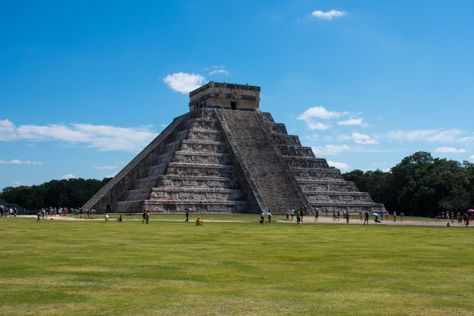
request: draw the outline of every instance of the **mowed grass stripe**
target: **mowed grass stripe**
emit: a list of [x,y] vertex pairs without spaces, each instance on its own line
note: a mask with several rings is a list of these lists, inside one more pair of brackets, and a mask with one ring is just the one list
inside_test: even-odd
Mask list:
[[37,225],[33,219],[0,219],[0,313],[6,315],[68,315],[75,314],[120,315],[193,314],[197,315],[252,314],[266,315],[285,314],[331,315],[338,314],[357,315],[472,315],[474,311],[473,293],[474,281],[473,230],[460,228],[363,226],[327,225],[306,225],[300,226],[284,224],[265,225],[253,224],[255,216],[237,215],[238,219],[249,223],[206,223],[201,227],[179,222],[151,222],[148,226],[137,222],[43,221]]

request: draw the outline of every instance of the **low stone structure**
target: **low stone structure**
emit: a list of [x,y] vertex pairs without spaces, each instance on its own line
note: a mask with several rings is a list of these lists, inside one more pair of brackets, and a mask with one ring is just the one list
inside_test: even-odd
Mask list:
[[322,210],[358,212],[363,211],[384,211],[383,205],[374,203],[368,193],[360,192],[352,182],[345,181],[337,169],[328,165],[325,159],[315,157],[310,147],[302,146],[297,136],[288,135],[284,124],[274,122],[270,113],[262,113],[259,109],[259,87],[246,85],[211,82],[190,93],[190,112],[174,119],[172,123],[121,171],[82,207],[88,209],[107,210],[122,212],[140,212],[144,210],[159,212],[181,212],[187,209],[197,212],[245,212],[258,213],[269,210],[276,214],[292,209],[304,207],[312,214],[317,207]]

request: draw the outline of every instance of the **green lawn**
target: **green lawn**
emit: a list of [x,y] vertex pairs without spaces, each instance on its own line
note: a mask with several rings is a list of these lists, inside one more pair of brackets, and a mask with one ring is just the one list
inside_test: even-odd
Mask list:
[[285,315],[474,315],[474,230],[461,228],[367,226],[357,225],[292,225],[288,224],[260,225],[255,223],[255,216],[236,215],[246,223],[206,223],[201,227],[179,222],[153,221],[148,225],[142,225],[139,221],[113,222],[76,221],[72,222],[46,221],[36,224],[33,218],[0,219],[0,315],[50,314],[115,315],[227,315],[232,314]]

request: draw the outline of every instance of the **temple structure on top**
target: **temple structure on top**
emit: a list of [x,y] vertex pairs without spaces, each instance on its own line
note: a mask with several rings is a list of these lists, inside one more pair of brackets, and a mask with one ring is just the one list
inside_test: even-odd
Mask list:
[[285,125],[274,121],[270,113],[261,112],[259,108],[260,87],[237,84],[210,82],[190,93],[189,112],[174,119],[171,124],[83,206],[87,209],[108,210],[122,212],[139,212],[146,210],[157,212],[181,212],[188,209],[194,212],[241,212],[258,213],[265,211],[282,214],[291,209],[305,208],[310,215],[317,209],[324,211],[348,211],[353,213],[363,211],[384,211],[384,205],[373,202],[369,194],[358,190],[354,183],[344,180],[338,169],[329,166],[325,158],[315,157],[310,147],[303,146],[296,135],[288,135]]
[[225,109],[236,110],[259,111],[260,93],[260,87],[247,85],[214,82],[210,82],[205,85],[195,90],[190,93],[190,110],[193,111],[205,108]]

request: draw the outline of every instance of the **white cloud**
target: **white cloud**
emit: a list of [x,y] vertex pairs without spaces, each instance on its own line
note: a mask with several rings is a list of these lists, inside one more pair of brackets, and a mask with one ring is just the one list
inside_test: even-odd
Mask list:
[[119,167],[115,166],[93,166],[93,169],[102,170],[115,170]]
[[106,125],[78,124],[72,124],[68,125],[62,124],[36,125],[21,125],[17,127],[11,122],[8,126],[9,136],[5,138],[0,137],[0,140],[7,141],[19,140],[36,141],[57,141],[75,144],[84,144],[88,147],[95,148],[101,151],[124,151],[135,152],[141,149],[153,139],[158,134],[147,128],[136,127],[134,128],[128,128]]
[[383,136],[390,140],[401,141],[407,141],[411,142],[416,141],[434,142],[455,143],[461,143],[466,144],[474,142],[474,133],[465,131],[458,129],[434,129],[430,130],[419,130],[403,131],[404,130],[391,131]]
[[66,174],[61,178],[66,180],[78,178],[76,176],[70,173]]
[[312,130],[324,130],[328,129],[332,127],[332,125],[328,123],[317,122],[313,122],[309,121],[305,123],[308,125],[306,126]]
[[331,166],[341,170],[346,170],[351,169],[351,166],[346,163],[342,162],[329,161],[329,159],[327,162],[329,166]]
[[474,155],[471,155],[470,158],[470,160],[474,161]]
[[368,135],[356,132],[354,132],[350,135],[340,135],[336,138],[341,141],[346,141],[350,140],[353,141],[358,144],[376,144],[378,143],[376,139]]
[[309,108],[298,117],[298,120],[304,121],[308,127],[308,128],[313,129],[324,130],[330,128],[332,125],[328,123],[323,123],[317,120],[327,120],[339,117],[345,113],[329,111],[325,107],[321,106],[317,106]]
[[347,152],[351,150],[350,146],[344,145],[333,145],[329,144],[321,147],[315,147],[317,146],[312,147],[312,149],[316,156],[335,155],[336,155],[343,152]]
[[329,119],[338,117],[342,115],[344,113],[332,111],[327,110],[324,106],[315,106],[317,107],[312,107],[307,109],[304,113],[300,115],[298,119],[302,120],[309,119],[316,119],[314,118],[321,119]]
[[210,76],[219,75],[225,76],[229,75],[229,72],[224,65],[215,65],[205,69],[209,71],[208,75]]
[[437,148],[433,150],[437,153],[451,153],[455,154],[460,153],[465,153],[466,151],[467,150],[463,148],[447,147],[437,147]]
[[41,165],[42,163],[41,161],[23,160],[15,159],[11,159],[13,160],[0,160],[0,165]]
[[225,76],[229,75],[229,72],[225,69],[215,69],[217,70],[213,70],[209,72],[209,76],[218,75],[225,75]]
[[168,87],[174,91],[184,94],[186,94],[193,90],[197,89],[201,86],[206,82],[206,78],[198,74],[178,72],[166,76],[163,81]]
[[6,119],[4,120],[0,120],[0,140],[11,140],[15,138],[15,127],[13,123],[10,120]]
[[316,10],[311,13],[312,17],[313,17],[324,20],[333,20],[331,19],[342,17],[346,15],[347,14],[345,11],[333,10],[327,11]]
[[339,121],[337,123],[338,125],[347,126],[354,126],[367,127],[368,125],[367,123],[363,122],[363,119],[361,118],[350,118],[350,119]]

